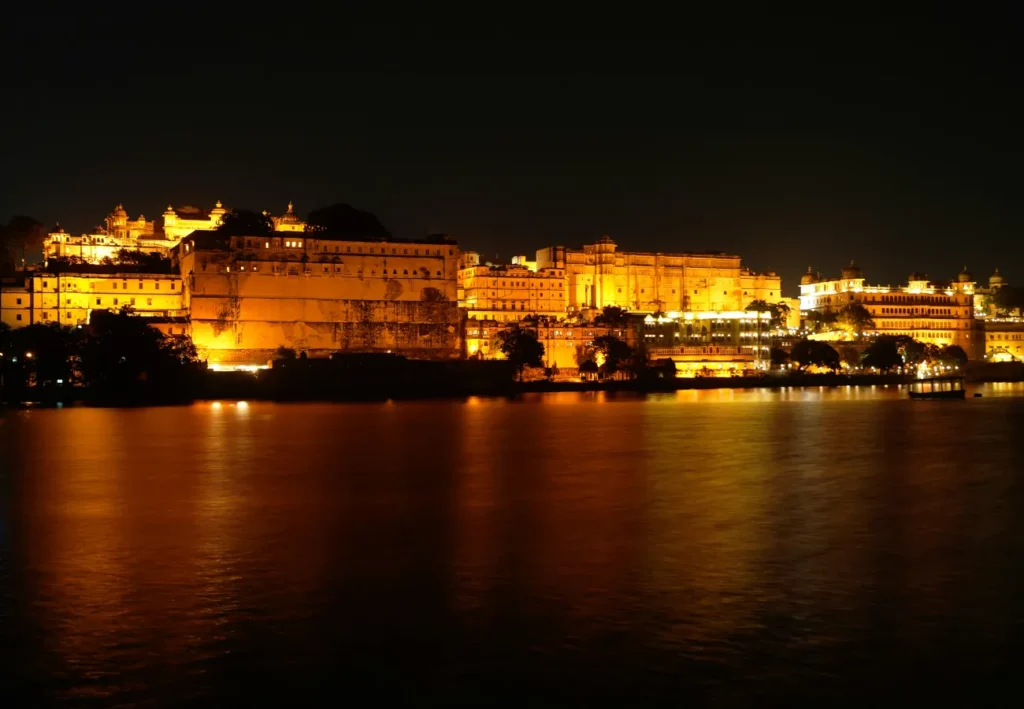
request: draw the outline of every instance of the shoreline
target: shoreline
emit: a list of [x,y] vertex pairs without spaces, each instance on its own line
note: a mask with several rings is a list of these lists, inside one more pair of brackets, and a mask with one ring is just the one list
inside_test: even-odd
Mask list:
[[[581,392],[605,392],[645,394],[695,390],[729,389],[733,390],[826,388],[878,386],[900,388],[908,385],[914,377],[903,375],[813,375],[658,380],[612,380],[588,382],[558,381],[507,382],[497,386],[452,386],[450,382],[425,383],[409,387],[408,382],[394,382],[394,386],[382,386],[378,380],[373,387],[355,386],[345,389],[311,391],[291,390],[273,387],[253,376],[212,379],[191,396],[161,397],[94,397],[83,391],[62,392],[53,396],[22,402],[0,402],[0,409],[55,408],[70,406],[87,406],[99,408],[133,408],[153,406],[183,406],[198,402],[231,401],[253,401],[281,403],[311,403],[315,402],[368,403],[392,401],[457,400],[473,397],[498,398],[515,398],[524,394]],[[967,383],[974,386],[990,383],[1020,383],[1021,379],[992,380],[967,377]]]

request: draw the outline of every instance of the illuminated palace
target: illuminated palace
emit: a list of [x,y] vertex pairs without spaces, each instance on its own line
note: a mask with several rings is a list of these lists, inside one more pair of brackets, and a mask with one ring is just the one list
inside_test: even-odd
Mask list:
[[272,236],[226,237],[208,230],[192,233],[173,250],[172,258],[184,279],[183,306],[190,314],[192,339],[202,356],[213,364],[264,364],[280,346],[305,351],[312,357],[342,350],[392,352],[423,358],[455,358],[461,353],[460,315],[455,296],[459,256],[457,244],[443,237],[420,242],[339,239],[318,233],[276,231]]
[[741,311],[755,299],[773,303],[781,299],[781,279],[774,271],[758,274],[742,266],[740,256],[718,253],[679,253],[671,254],[619,251],[614,241],[605,235],[597,243],[576,249],[557,246],[538,250],[536,263],[538,272],[548,270],[564,271],[566,284],[566,302],[569,312],[615,306],[636,312],[705,311]]
[[555,318],[565,318],[567,302],[564,269],[554,268],[536,269],[535,264],[528,264],[523,257],[515,257],[512,264],[504,265],[480,264],[479,255],[473,252],[463,252],[461,259],[461,266],[458,273],[458,299],[469,319],[519,322],[527,313]]
[[[0,319],[12,328],[36,324],[84,325],[88,323],[93,310],[118,310],[127,305],[139,316],[180,319],[188,314],[182,308],[182,279],[178,274],[98,273],[72,273],[52,274],[37,271],[26,273],[20,281],[4,287],[0,296],[3,300]],[[181,331],[174,334],[185,334],[184,324]]]
[[[800,308],[803,314],[811,312],[836,312],[850,304],[862,305],[869,313],[875,324],[873,333],[881,335],[908,336],[916,340],[941,346],[958,345],[972,358],[980,356],[982,338],[974,317],[975,283],[970,273],[964,270],[953,281],[932,281],[925,274],[915,273],[909,276],[907,285],[898,287],[866,285],[862,270],[852,262],[842,272],[839,278],[823,278],[809,269],[800,281]],[[815,339],[840,336],[835,333],[815,336]]]
[[996,297],[1000,290],[1009,285],[997,268],[989,278],[987,287],[977,287],[975,291],[975,317],[984,322],[985,358],[990,361],[1000,362],[1015,361],[1024,361],[1024,315],[1019,308],[1002,309],[997,306]]
[[[72,235],[59,228],[49,234],[44,243],[44,259],[61,258],[73,258],[89,264],[100,264],[106,259],[114,259],[121,249],[155,254],[166,257],[182,238],[196,231],[217,229],[228,211],[219,200],[211,210],[206,211],[191,206],[173,207],[169,205],[158,221],[147,221],[143,215],[131,220],[123,206],[119,203],[104,221],[104,226],[90,234]],[[286,213],[279,217],[263,213],[271,219],[277,232],[303,232],[306,225],[295,214],[293,205],[289,201]]]

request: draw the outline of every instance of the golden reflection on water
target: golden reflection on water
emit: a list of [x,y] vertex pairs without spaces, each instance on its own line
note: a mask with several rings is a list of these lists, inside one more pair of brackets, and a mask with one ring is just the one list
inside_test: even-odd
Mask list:
[[879,633],[905,652],[927,653],[944,642],[946,627],[929,619],[955,617],[1000,639],[1010,632],[985,610],[1014,604],[1021,588],[1009,578],[978,576],[1017,557],[998,554],[1021,537],[1021,483],[1020,388],[986,388],[985,398],[958,403],[907,401],[897,389],[695,390],[647,396],[595,393],[383,405],[284,405],[220,402],[166,409],[77,409],[13,412],[0,419],[6,501],[14,512],[7,537],[24,566],[24,595],[37,630],[38,666],[61,681],[63,699],[136,702],[158,693],[184,701],[215,690],[233,659],[259,649],[261,662],[276,668],[342,663],[338,643],[362,644],[367,658],[390,652],[381,637],[428,637],[438,649],[416,667],[457,660],[470,668],[505,646],[524,649],[514,663],[613,646],[667,672],[679,661],[735,665],[752,646],[774,659],[805,651],[828,657]]

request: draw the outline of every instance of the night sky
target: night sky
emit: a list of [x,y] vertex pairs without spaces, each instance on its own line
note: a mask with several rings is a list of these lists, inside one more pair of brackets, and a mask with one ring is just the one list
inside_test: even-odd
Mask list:
[[965,264],[982,280],[998,265],[1013,283],[1024,283],[1024,206],[1020,200],[1023,164],[1020,15],[891,18],[744,17],[727,23],[683,14],[558,22],[525,17],[478,16],[392,24],[345,15],[327,18],[281,6],[259,17],[233,18],[183,10],[151,17],[18,16],[5,24],[0,74],[5,95],[0,153],[0,221],[19,212],[78,233],[87,230],[121,201],[132,216],[158,217],[168,203],[265,209],[277,214],[293,199],[300,214],[338,200],[375,212],[396,236],[411,238],[447,231],[467,249],[502,258],[554,244],[576,246],[608,233],[623,248],[639,250],[718,250],[738,252],[754,270],[776,269],[790,295],[809,264],[831,275],[854,257],[872,282],[898,283],[913,269],[948,279]]

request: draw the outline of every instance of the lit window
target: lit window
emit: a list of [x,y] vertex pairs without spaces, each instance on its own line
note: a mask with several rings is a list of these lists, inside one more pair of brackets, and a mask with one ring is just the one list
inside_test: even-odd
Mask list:
[[270,242],[268,241],[266,242],[265,243],[265,249],[269,249],[270,245]]

